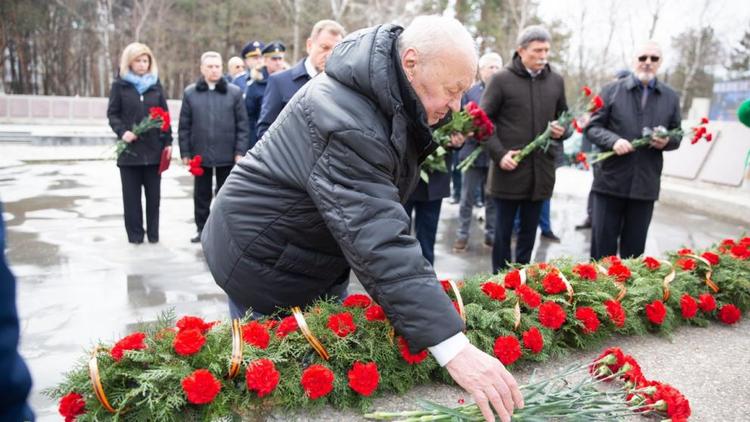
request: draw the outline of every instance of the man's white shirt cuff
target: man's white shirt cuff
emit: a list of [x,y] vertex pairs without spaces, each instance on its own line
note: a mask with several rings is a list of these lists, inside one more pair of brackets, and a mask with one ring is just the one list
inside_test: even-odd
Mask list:
[[462,331],[441,342],[434,346],[428,347],[429,351],[440,365],[441,367],[444,366],[454,358],[465,346],[469,344],[469,340]]

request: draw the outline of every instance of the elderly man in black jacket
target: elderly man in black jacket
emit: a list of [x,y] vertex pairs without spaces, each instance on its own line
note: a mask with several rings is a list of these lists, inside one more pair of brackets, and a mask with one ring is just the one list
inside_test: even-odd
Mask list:
[[249,309],[265,315],[295,305],[305,306],[324,296],[345,295],[350,267],[373,299],[381,305],[397,333],[406,339],[412,352],[427,348],[459,384],[473,394],[488,421],[494,420],[489,402],[505,422],[523,401],[514,379],[498,360],[473,347],[462,332],[464,324],[437,280],[433,268],[422,255],[417,240],[409,234],[409,219],[403,206],[419,180],[420,162],[438,146],[432,140],[430,127],[460,107],[461,96],[471,85],[478,61],[472,37],[457,20],[436,16],[421,16],[406,29],[391,24],[354,32],[335,48],[322,73],[299,90],[255,147],[240,161],[221,190],[204,231],[202,241],[207,262],[216,282],[227,292],[234,316]]
[[201,76],[197,82],[188,86],[184,92],[178,130],[180,153],[184,164],[188,166],[189,160],[199,154],[202,158],[203,174],[195,177],[194,188],[194,215],[198,233],[190,241],[194,243],[200,242],[200,237],[209,213],[213,195],[212,190],[214,171],[216,178],[215,193],[219,191],[230,172],[235,162],[240,160],[249,147],[249,135],[248,118],[240,89],[232,84],[228,84],[222,76],[222,59],[218,52],[205,52],[201,58]]
[[634,60],[633,75],[606,85],[600,94],[606,104],[592,118],[585,130],[586,137],[604,151],[614,151],[617,156],[598,163],[593,184],[592,237],[591,256],[595,259],[617,254],[619,245],[620,257],[640,256],[644,251],[647,234],[653,212],[654,202],[658,199],[663,161],[663,152],[679,148],[681,137],[659,137],[653,134],[649,147],[634,149],[630,141],[641,137],[644,129],[651,129],[661,126],[667,129],[680,128],[681,118],[678,96],[672,88],[657,80],[656,75],[662,60],[662,51],[656,42],[647,42],[638,49]]
[[[566,139],[573,132],[558,125],[554,120],[567,109],[563,77],[552,71],[547,62],[550,46],[550,33],[542,26],[531,26],[524,29],[518,37],[517,49],[510,64],[491,78],[482,97],[481,106],[496,126],[495,134],[487,141],[489,154],[495,163],[490,168],[487,192],[496,203],[496,222],[492,261],[493,272],[506,268],[510,262],[529,263],[534,244],[544,200],[551,198],[555,181],[555,148],[537,149],[518,164],[513,158],[552,122],[552,138],[554,143]],[[511,235],[513,228],[513,221],[517,213],[521,219],[514,260],[511,253]]]

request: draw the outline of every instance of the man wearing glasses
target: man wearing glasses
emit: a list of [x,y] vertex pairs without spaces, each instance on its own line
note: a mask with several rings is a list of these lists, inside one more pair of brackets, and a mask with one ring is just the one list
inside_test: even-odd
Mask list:
[[614,151],[617,156],[596,164],[592,189],[593,197],[591,257],[595,259],[618,254],[623,258],[638,256],[644,252],[647,234],[653,211],[654,203],[658,198],[660,187],[660,178],[663,165],[663,151],[676,150],[680,145],[681,137],[660,137],[653,134],[649,147],[635,149],[630,141],[643,136],[644,130],[663,127],[669,130],[677,128],[682,124],[678,97],[673,89],[655,77],[662,61],[662,51],[657,43],[649,40],[638,49],[633,63],[633,75],[608,84],[602,90],[601,96],[606,105],[595,113],[585,130],[585,136],[604,151]]

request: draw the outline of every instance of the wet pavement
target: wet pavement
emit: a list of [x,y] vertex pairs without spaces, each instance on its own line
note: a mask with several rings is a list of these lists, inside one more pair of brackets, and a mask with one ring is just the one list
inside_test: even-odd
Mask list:
[[[177,315],[194,314],[210,319],[227,317],[226,297],[209,276],[199,245],[188,243],[193,234],[192,177],[177,164],[164,175],[162,188],[160,243],[134,245],[128,244],[123,225],[119,174],[113,161],[22,162],[0,167],[0,199],[4,202],[8,236],[7,256],[18,281],[18,300],[22,337],[21,352],[31,369],[34,382],[31,403],[41,421],[59,420],[55,404],[41,394],[41,390],[59,383],[66,369],[92,348],[96,339],[113,340],[131,332],[137,323],[154,321],[161,312],[172,308]],[[621,345],[641,362],[647,375],[674,384],[692,401],[695,421],[742,421],[750,414],[750,391],[745,380],[750,373],[750,323],[746,320],[733,328],[712,324],[709,329],[682,328],[670,339],[659,337],[614,339],[605,345]],[[591,174],[561,168],[552,207],[552,229],[562,238],[562,243],[538,242],[533,255],[536,262],[567,255],[584,261],[588,256],[589,232],[572,229],[585,217],[585,203]],[[658,203],[650,230],[646,253],[659,255],[661,251],[683,247],[702,247],[720,239],[750,231],[750,221],[724,221]],[[481,210],[476,210],[468,253],[454,254],[451,250],[457,226],[458,206],[445,201],[436,245],[436,271],[442,278],[490,271],[490,250],[482,246]],[[449,404],[466,395],[454,388],[436,385],[421,387],[405,397],[376,399],[377,409],[408,409],[418,396]],[[357,417],[355,413],[326,410],[316,416],[277,414],[272,419],[329,420],[349,420]],[[535,367],[550,372],[576,358],[590,359],[599,350],[582,352]],[[521,380],[529,378],[531,366],[515,370]]]

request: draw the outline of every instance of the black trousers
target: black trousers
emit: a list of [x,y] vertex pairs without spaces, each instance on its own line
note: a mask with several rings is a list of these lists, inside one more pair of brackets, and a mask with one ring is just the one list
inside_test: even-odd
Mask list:
[[636,257],[642,255],[644,251],[648,230],[653,213],[654,201],[622,198],[595,192],[592,192],[593,198],[592,235],[591,257],[598,260],[604,257],[617,254],[619,245],[619,251],[622,258]]
[[423,256],[434,266],[434,249],[442,202],[442,198],[430,201],[408,201],[405,205],[405,209],[410,218],[413,221],[416,233],[416,237],[421,247]]
[[[210,205],[213,198],[218,192],[221,187],[228,176],[233,166],[223,166],[219,167],[202,167],[204,170],[204,175],[194,177],[194,216],[198,232],[202,231],[208,218],[210,210]],[[212,192],[214,170],[216,177],[216,184],[215,191]]]
[[[511,200],[492,198],[496,205],[496,217],[495,238],[492,253],[492,271],[495,273],[508,267],[511,262],[526,264],[530,262],[541,214],[542,207],[544,201],[518,200]],[[512,258],[511,249],[511,238],[515,217],[518,212],[520,220],[520,230],[517,238],[515,262]]]
[[123,206],[125,227],[129,242],[142,242],[144,238],[142,199],[142,192],[145,191],[146,205],[146,215],[147,233],[149,241],[156,242],[159,238],[159,222],[160,186],[161,176],[158,172],[158,165],[148,165],[144,166],[119,166],[122,184]]

